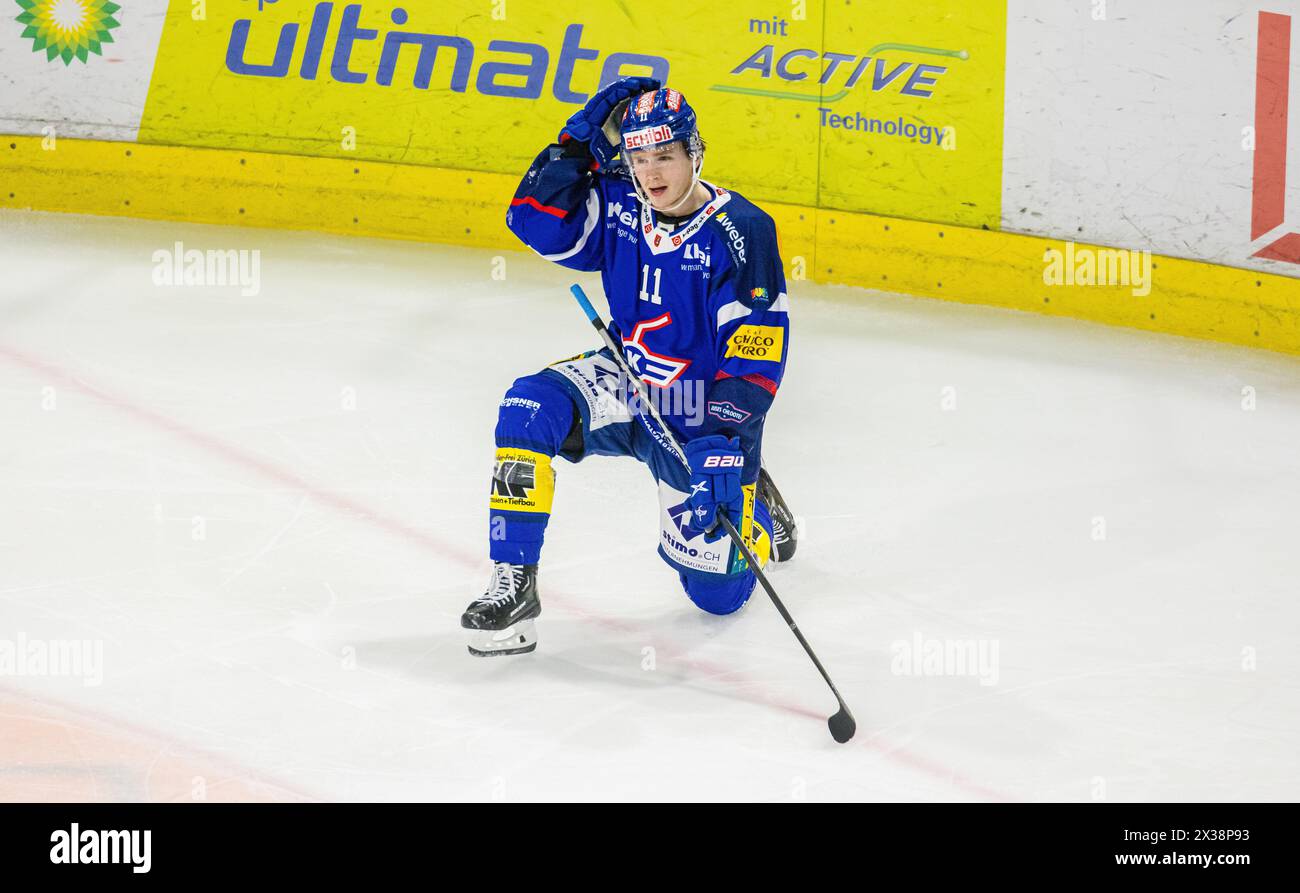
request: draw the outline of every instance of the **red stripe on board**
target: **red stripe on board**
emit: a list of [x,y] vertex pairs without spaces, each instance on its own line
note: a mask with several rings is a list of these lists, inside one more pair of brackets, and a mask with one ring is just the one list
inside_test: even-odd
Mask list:
[[1262,12],[1259,17],[1257,61],[1255,125],[1256,141],[1253,175],[1252,240],[1284,223],[1285,208],[1287,137],[1291,27],[1291,16]]
[[1300,265],[1300,233],[1289,233],[1280,239],[1267,246],[1254,254],[1254,257],[1288,262]]
[[515,207],[521,205],[526,205],[544,213],[554,216],[560,219],[566,218],[568,212],[559,208],[542,204],[530,196],[526,197],[513,199],[511,203],[511,207]]

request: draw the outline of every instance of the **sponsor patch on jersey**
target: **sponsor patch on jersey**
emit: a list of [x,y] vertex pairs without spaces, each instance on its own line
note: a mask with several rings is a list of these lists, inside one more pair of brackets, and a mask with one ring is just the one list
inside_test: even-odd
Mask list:
[[728,346],[724,358],[737,357],[745,359],[780,362],[783,356],[784,329],[776,326],[741,325],[728,340]]
[[741,409],[729,401],[710,401],[707,405],[707,413],[723,421],[742,423],[750,417],[751,413]]
[[764,287],[757,287],[753,289],[752,288],[750,297],[755,300],[762,301],[766,301],[768,298],[768,290]]
[[630,420],[630,414],[623,402],[620,369],[613,360],[605,357],[594,350],[568,360],[558,362],[548,367],[568,380],[578,391],[588,410],[588,428],[594,432],[614,423],[624,423]]
[[687,245],[683,253],[683,259],[682,270],[697,269],[699,267],[694,267],[684,262],[691,261],[699,262],[706,268],[711,266],[711,253],[703,249],[697,241]]
[[670,487],[665,481],[660,481],[660,549],[663,556],[669,563],[683,569],[721,575],[727,574],[734,565],[735,546],[725,537],[713,543],[707,543],[701,532],[692,531],[687,525],[691,510],[686,502],[687,494]]
[[526,398],[518,397],[505,397],[499,404],[499,408],[517,408],[528,409],[534,416],[541,408],[540,402]]
[[[689,509],[686,503],[687,494],[672,488],[666,482],[660,481],[661,532],[660,553],[672,565],[685,569],[721,575],[734,575],[748,570],[748,564],[739,550],[726,536],[709,544],[701,534],[692,532],[686,525]],[[771,544],[766,532],[754,519],[755,484],[742,485],[743,499],[742,517],[734,523],[760,566],[765,566],[769,558]]]
[[527,450],[502,447],[497,449],[489,501],[490,509],[534,513],[550,513],[554,490],[554,472],[551,466],[551,458],[545,454]]
[[746,241],[744,236],[726,212],[721,212],[715,218],[725,231],[730,241],[731,248],[738,264],[743,266],[746,262]]

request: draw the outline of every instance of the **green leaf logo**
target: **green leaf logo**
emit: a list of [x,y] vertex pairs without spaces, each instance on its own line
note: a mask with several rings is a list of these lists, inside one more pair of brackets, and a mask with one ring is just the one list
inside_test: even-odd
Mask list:
[[26,26],[21,37],[33,39],[33,50],[37,52],[44,50],[49,61],[60,57],[66,66],[75,58],[86,64],[90,53],[102,55],[101,44],[114,42],[110,30],[120,27],[120,23],[112,17],[121,7],[105,0],[15,0],[23,11],[15,20]]

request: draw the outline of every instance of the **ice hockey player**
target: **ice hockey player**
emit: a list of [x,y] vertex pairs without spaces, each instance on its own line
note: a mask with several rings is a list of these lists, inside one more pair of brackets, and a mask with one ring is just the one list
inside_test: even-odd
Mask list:
[[497,449],[489,502],[489,547],[495,570],[487,589],[461,616],[475,656],[518,654],[536,649],[535,620],[540,614],[537,568],[555,486],[554,456],[575,462],[592,455],[633,456],[646,464],[659,486],[661,528],[658,549],[696,606],[713,614],[733,613],[746,603],[757,581],[739,551],[716,523],[718,511],[725,511],[762,565],[771,553],[779,563],[793,555],[796,545],[794,520],[760,462],[764,421],[782,378],[789,348],[788,301],[774,222],[740,194],[701,180],[705,147],[686,97],[650,78],[628,77],[601,89],[567,121],[557,141],[539,153],[517,189],[506,218],[510,230],[547,260],[581,271],[600,271],[612,319],[611,330],[686,454],[691,472],[653,438],[657,430],[607,350],[584,353],[515,380],[500,403],[495,435]]

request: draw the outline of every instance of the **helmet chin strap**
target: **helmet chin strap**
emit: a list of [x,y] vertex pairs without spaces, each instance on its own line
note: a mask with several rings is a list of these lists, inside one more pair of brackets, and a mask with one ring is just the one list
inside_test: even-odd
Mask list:
[[693,175],[691,183],[681,198],[674,204],[661,209],[656,207],[643,190],[637,176],[633,175],[635,190],[639,198],[653,209],[662,213],[671,213],[677,208],[686,203],[693,195],[696,188],[700,182],[703,164],[703,154],[701,153],[697,164],[693,165]]

